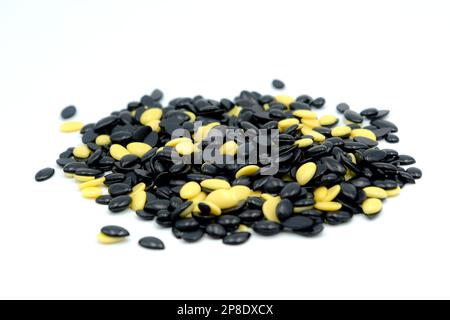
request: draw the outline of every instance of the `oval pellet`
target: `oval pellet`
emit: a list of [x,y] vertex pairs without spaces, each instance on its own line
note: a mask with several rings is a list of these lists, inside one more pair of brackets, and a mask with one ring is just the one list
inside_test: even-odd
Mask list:
[[340,210],[342,208],[342,204],[341,204],[337,202],[319,202],[315,204],[314,207],[315,208],[322,211],[331,212]]
[[200,209],[200,211],[205,213],[206,214],[211,214],[216,216],[220,216],[222,212],[221,208],[217,205],[214,203],[210,201],[201,201],[198,205]]
[[290,119],[285,119],[278,122],[278,127],[280,131],[280,132],[284,133],[283,132],[290,127],[295,125],[299,125],[300,123],[300,121],[298,119],[294,118],[288,118]]
[[106,235],[102,233],[99,233],[97,237],[98,242],[101,244],[107,245],[116,244],[122,242],[127,238],[123,237],[111,237]]
[[382,211],[383,205],[380,199],[374,198],[369,198],[363,202],[362,207],[363,212],[367,215],[373,215],[377,214]]
[[128,144],[126,150],[127,148],[128,152],[141,158],[150,151],[151,151],[152,147],[150,145],[143,143],[138,142],[135,142]]
[[314,144],[314,140],[310,138],[303,138],[296,141],[295,144],[296,145],[300,148],[306,148]]
[[326,198],[328,193],[328,189],[326,187],[322,186],[317,188],[314,191],[314,200],[317,202],[321,202],[325,201],[325,197]]
[[82,190],[86,188],[93,187],[98,187],[103,186],[105,181],[105,177],[101,177],[103,178],[96,179],[86,182],[82,183],[79,185],[79,189]]
[[323,126],[330,126],[336,124],[338,121],[337,117],[332,115],[324,115],[326,116],[322,116],[319,120],[320,125]]
[[255,165],[248,165],[238,170],[235,176],[236,178],[237,179],[238,179],[244,176],[252,176],[258,173],[260,169],[260,167]]
[[183,142],[191,142],[193,141],[189,138],[185,137],[181,137],[181,138],[172,139],[166,143],[166,146],[171,147],[175,147],[179,144]]
[[206,199],[207,202],[211,202],[218,206],[221,209],[229,209],[234,207],[238,205],[238,200],[229,190],[219,189],[221,190],[216,190],[209,194]]
[[109,135],[101,135],[96,138],[95,143],[99,146],[109,146],[111,143],[111,139]]
[[96,199],[101,196],[102,196],[103,193],[101,188],[95,187],[88,187],[81,190],[83,198],[92,199]]
[[366,193],[367,197],[371,198],[384,199],[388,197],[388,196],[387,192],[383,189],[378,187],[372,186],[370,186],[362,189]]
[[76,121],[68,121],[63,123],[62,123],[60,127],[60,131],[64,133],[68,133],[79,132],[84,126],[84,124],[80,122]]
[[304,119],[313,119],[311,120],[317,119],[317,115],[315,112],[308,110],[297,110],[293,112],[293,115],[296,117]]
[[48,180],[55,175],[55,170],[52,168],[45,168],[36,173],[35,178],[36,181],[38,182],[42,182]]
[[125,228],[117,226],[106,226],[101,229],[101,233],[109,237],[118,238],[128,237],[131,234]]
[[292,103],[296,100],[294,98],[286,95],[279,95],[275,97],[275,100],[280,103],[286,106],[287,107],[289,107],[291,103]]
[[297,172],[296,175],[297,182],[302,186],[306,185],[314,176],[316,172],[317,168],[316,164],[312,162],[308,162],[300,167]]
[[140,121],[143,125],[147,125],[150,121],[161,120],[163,113],[162,109],[156,108],[152,108],[147,110],[141,115]]
[[401,189],[400,187],[396,187],[398,188],[387,190],[385,190],[388,197],[393,197],[397,196],[401,193]]
[[340,185],[336,185],[329,189],[328,190],[327,194],[325,197],[322,201],[323,202],[329,202],[333,201],[340,193],[341,191],[341,187]]
[[115,160],[120,161],[124,156],[129,155],[130,155],[130,152],[124,147],[121,145],[115,144],[111,146],[110,150],[110,154]]
[[227,245],[240,245],[246,242],[250,239],[251,235],[251,233],[247,232],[236,232],[230,234],[224,238],[223,239],[223,243]]
[[339,126],[332,129],[331,134],[334,137],[343,137],[348,136],[351,134],[352,130],[352,128],[348,126]]
[[139,211],[144,209],[147,199],[147,193],[144,191],[139,191],[132,193],[130,196],[132,200],[131,199],[131,203],[130,208],[134,211]]
[[267,200],[266,200],[263,206],[263,213],[265,217],[267,220],[275,222],[280,223],[279,219],[277,215],[276,210],[278,205],[281,201],[281,197],[273,197]]
[[180,191],[180,196],[182,199],[189,200],[193,198],[194,198],[201,193],[201,186],[196,182],[188,182],[188,183],[184,185]]
[[165,245],[164,244],[160,239],[153,237],[145,237],[139,240],[139,245],[144,248],[146,249],[155,250],[163,250],[165,249]]
[[230,189],[231,187],[230,183],[228,181],[220,179],[208,179],[201,182],[201,187],[210,190]]
[[249,187],[245,186],[237,185],[239,186],[235,186],[231,187],[229,191],[235,196],[238,201],[242,201],[247,200],[250,195],[252,194],[252,191]]
[[353,129],[350,135],[350,137],[354,138],[358,137],[362,137],[370,139],[374,141],[377,141],[377,137],[376,136],[373,132],[367,129]]
[[91,151],[87,145],[82,145],[77,147],[73,150],[73,154],[76,158],[83,159],[87,159],[91,155]]

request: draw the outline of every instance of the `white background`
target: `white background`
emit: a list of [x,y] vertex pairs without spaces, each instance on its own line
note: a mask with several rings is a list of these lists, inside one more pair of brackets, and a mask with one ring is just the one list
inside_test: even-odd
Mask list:
[[[449,254],[450,216],[448,202],[448,138],[450,51],[449,1],[384,1],[323,1],[241,1],[174,1],[0,0],[0,122],[1,143],[0,272],[0,298],[131,298],[176,299],[221,298],[272,299],[357,298],[450,298]],[[270,84],[273,78],[282,78],[287,84],[286,92],[295,96],[304,93],[327,98],[329,112],[334,113],[336,103],[345,101],[358,110],[372,106],[392,109],[390,119],[399,124],[401,143],[394,148],[415,156],[425,176],[417,185],[405,188],[401,197],[389,200],[382,215],[373,221],[358,216],[348,225],[328,228],[320,238],[308,239],[287,235],[266,239],[255,236],[243,247],[228,247],[208,239],[190,246],[176,239],[168,231],[138,220],[133,213],[114,215],[92,202],[82,199],[74,182],[63,179],[60,170],[54,179],[42,184],[34,183],[35,171],[53,164],[60,152],[79,143],[79,136],[59,134],[59,112],[65,105],[74,104],[79,108],[78,120],[93,122],[158,87],[170,98],[203,94],[211,98],[234,97],[242,88],[275,94]],[[106,224],[117,224],[128,228],[133,234],[128,243],[107,247],[96,244],[96,233]],[[146,251],[137,246],[138,238],[149,235],[159,236],[166,244],[167,250],[160,252]]]

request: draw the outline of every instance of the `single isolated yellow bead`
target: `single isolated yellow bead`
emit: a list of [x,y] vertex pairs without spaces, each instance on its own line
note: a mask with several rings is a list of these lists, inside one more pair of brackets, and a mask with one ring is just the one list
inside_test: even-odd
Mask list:
[[86,188],[85,188],[81,191],[84,198],[91,199],[96,199],[101,196],[102,196],[103,193],[101,188],[95,187],[88,187]]
[[308,162],[308,163],[302,165],[298,170],[296,174],[296,178],[298,183],[302,186],[306,185],[314,176],[316,174],[317,166],[316,164],[312,162]]
[[350,135],[352,138],[359,137],[364,137],[372,140],[377,141],[376,135],[370,130],[366,129],[353,129]]
[[65,133],[69,133],[78,132],[84,127],[84,124],[80,122],[74,121],[68,121],[63,123],[62,123],[60,127],[61,132]]
[[248,165],[238,170],[235,176],[237,180],[238,178],[245,176],[252,176],[259,172],[260,168],[259,166],[253,165]]
[[111,237],[106,235],[102,233],[99,233],[97,237],[98,242],[101,244],[109,245],[112,244],[116,244],[121,242],[125,240],[127,238],[121,237]]
[[125,156],[130,154],[130,153],[126,148],[121,145],[117,144],[115,144],[111,146],[110,150],[110,154],[115,160],[119,161]]
[[147,125],[150,121],[161,120],[163,113],[162,109],[156,108],[152,108],[147,110],[141,115],[141,116],[140,120],[143,125]]
[[73,151],[73,155],[77,158],[82,159],[86,159],[90,156],[91,152],[87,145],[83,145],[76,147]]
[[220,179],[209,179],[205,180],[200,183],[202,187],[209,190],[230,189],[231,187],[230,183],[228,181]]
[[319,210],[328,212],[332,212],[340,210],[342,207],[342,205],[340,203],[336,202],[319,202],[315,204],[314,207]]
[[366,194],[368,198],[372,198],[383,199],[387,198],[388,196],[387,192],[383,189],[378,187],[372,186],[368,186],[370,187],[363,188],[363,190]]
[[187,183],[181,188],[180,192],[180,196],[181,198],[186,200],[194,198],[200,194],[201,192],[201,186],[196,182],[192,181]]
[[350,135],[352,131],[352,128],[348,126],[340,126],[333,128],[331,131],[331,135],[334,137],[344,137]]
[[370,198],[366,200],[365,200],[362,205],[363,212],[368,215],[373,215],[378,213],[381,212],[381,211],[383,207],[382,201],[376,198]]
[[220,189],[221,190],[216,190],[209,194],[206,199],[207,202],[211,202],[217,205],[220,209],[224,210],[225,209],[229,209],[235,207],[239,202],[237,198],[228,190]]
[[336,117],[333,115],[324,115],[326,116],[322,116],[319,120],[320,125],[323,126],[330,126],[336,124],[338,121],[337,117]]
[[328,193],[328,189],[326,187],[322,186],[317,188],[316,188],[314,192],[314,200],[317,202],[321,202],[325,201],[325,197],[326,198]]
[[280,222],[276,213],[276,209],[278,205],[281,201],[281,197],[273,197],[269,199],[263,204],[263,213],[264,215],[267,220],[272,221],[279,223]]
[[96,138],[96,142],[95,143],[99,146],[107,146],[111,144],[111,140],[109,135],[101,135]]
[[98,187],[102,186],[105,180],[105,177],[103,177],[101,178],[96,179],[86,182],[82,183],[79,185],[79,189],[82,190],[86,188],[93,187]]
[[133,211],[139,211],[144,209],[147,199],[147,193],[144,191],[138,191],[136,192],[135,192],[130,195],[132,199],[130,207]]
[[141,158],[153,148],[149,145],[144,143],[137,142],[133,142],[133,143],[128,144],[126,149],[132,154],[137,156]]
[[311,120],[317,119],[317,115],[315,112],[308,110],[297,110],[293,112],[293,115],[296,117],[304,119],[313,119]]
[[328,190],[327,194],[323,200],[323,202],[330,202],[334,200],[339,194],[341,192],[341,188],[340,185],[336,185],[334,186]]

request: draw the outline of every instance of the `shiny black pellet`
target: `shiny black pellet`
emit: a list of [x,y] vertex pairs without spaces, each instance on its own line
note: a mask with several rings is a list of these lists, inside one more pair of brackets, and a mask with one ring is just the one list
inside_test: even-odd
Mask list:
[[295,231],[301,231],[306,230],[314,225],[314,221],[310,218],[302,216],[294,216],[283,222],[282,223],[283,226],[287,229]]
[[380,129],[385,128],[391,129],[391,132],[398,132],[398,127],[390,121],[378,119],[379,120],[374,120],[370,123]]
[[191,219],[184,219],[176,221],[174,227],[181,231],[192,231],[197,230],[200,226],[200,225],[195,219],[189,218]]
[[239,226],[241,222],[241,219],[238,217],[230,215],[223,215],[219,217],[218,222],[221,225],[227,229],[227,231],[231,231],[236,230]]
[[420,179],[422,176],[422,172],[419,168],[413,167],[411,167],[407,169],[407,172],[415,179]]
[[165,245],[164,244],[160,239],[153,237],[145,237],[139,240],[139,245],[144,248],[146,249],[157,250],[163,250],[165,249]]
[[54,176],[55,172],[56,171],[52,168],[46,168],[37,172],[35,176],[35,180],[38,182],[42,182],[48,180]]
[[64,119],[69,119],[76,115],[77,110],[75,106],[69,106],[65,108],[61,111],[61,117]]
[[147,221],[153,221],[155,219],[156,215],[152,213],[150,213],[144,210],[140,210],[136,212],[136,215],[141,219]]
[[377,162],[381,161],[386,158],[387,155],[385,151],[377,149],[370,149],[363,152],[363,159],[368,162]]
[[294,231],[294,233],[305,237],[313,237],[317,236],[323,232],[324,231],[324,227],[323,223],[317,223],[312,226],[312,227],[305,229],[297,231]]
[[218,224],[211,224],[206,227],[206,234],[215,239],[222,239],[227,235],[227,231],[226,230],[222,225]]
[[130,185],[123,183],[117,183],[112,185],[108,188],[108,190],[109,194],[113,197],[115,197],[128,194],[132,192],[132,189]]
[[378,114],[378,109],[374,108],[367,108],[360,112],[360,114],[361,116],[369,118],[374,116]]
[[276,89],[283,89],[285,88],[285,84],[280,80],[276,79],[272,81],[272,86]]
[[398,136],[394,134],[388,134],[385,138],[385,140],[389,143],[398,143],[400,140]]
[[355,123],[362,123],[364,120],[364,118],[358,113],[352,110],[348,110],[344,112],[344,116],[347,120],[352,122]]
[[106,226],[102,228],[101,231],[104,235],[111,237],[118,238],[128,237],[130,234],[127,230],[121,227],[117,226]]
[[224,238],[223,239],[223,243],[227,245],[240,245],[246,242],[250,239],[251,235],[251,233],[247,232],[236,232],[228,235]]
[[338,104],[336,108],[338,112],[342,114],[346,112],[346,111],[350,109],[350,106],[346,103],[342,103]]
[[288,199],[284,199],[277,205],[276,210],[276,212],[277,216],[280,221],[284,221],[291,217],[293,213],[293,206],[292,202]]
[[368,138],[364,137],[355,137],[354,140],[356,142],[364,144],[368,147],[371,148],[378,146],[379,143],[378,142]]
[[331,212],[327,213],[326,218],[326,222],[330,225],[338,225],[343,224],[349,222],[352,218],[352,214],[346,211],[338,211],[334,212]]
[[301,189],[300,185],[296,182],[292,182],[285,185],[285,187],[281,190],[280,195],[283,198],[294,198],[301,193]]
[[412,157],[408,155],[399,155],[398,161],[400,165],[404,166],[416,164],[416,160]]
[[315,108],[323,108],[326,102],[326,100],[324,98],[320,97],[315,99],[311,102],[311,106]]
[[127,210],[131,203],[131,197],[127,195],[123,195],[112,199],[109,204],[108,206],[110,211],[114,213],[118,213]]
[[191,231],[183,232],[182,237],[183,240],[187,242],[192,243],[199,241],[203,237],[204,233],[205,232],[201,229],[199,229],[195,231]]
[[113,198],[109,195],[104,195],[99,197],[95,200],[97,204],[104,205],[109,205],[109,204]]
[[242,220],[240,221],[245,222],[249,223],[261,220],[264,217],[262,211],[257,209],[248,209],[239,214],[238,217]]
[[268,221],[267,220],[263,221],[260,221],[255,223],[252,227],[256,233],[257,233],[264,236],[273,236],[278,234],[282,231],[283,227],[278,223],[272,221]]

